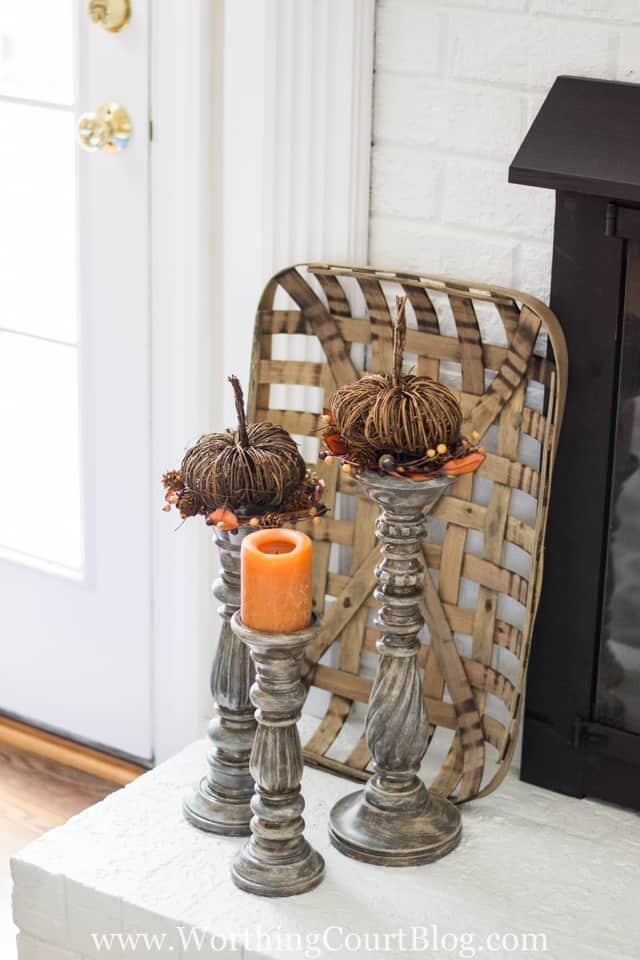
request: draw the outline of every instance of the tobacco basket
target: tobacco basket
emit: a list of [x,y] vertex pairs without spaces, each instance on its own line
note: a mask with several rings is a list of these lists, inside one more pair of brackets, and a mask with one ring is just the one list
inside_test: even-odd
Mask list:
[[567,361],[564,337],[556,316],[537,299],[515,290],[437,276],[315,263],[283,269],[270,280],[261,297],[256,318],[248,416],[281,424],[299,440],[308,459],[325,481],[329,515],[306,530],[314,539],[314,607],[324,617],[320,633],[307,652],[305,680],[310,689],[324,690],[323,716],[305,745],[306,761],[358,779],[368,778],[370,759],[364,738],[363,719],[373,674],[376,634],[372,627],[374,567],[380,556],[373,529],[378,509],[337,466],[317,462],[320,416],[337,386],[356,378],[365,370],[391,370],[392,337],[391,306],[399,292],[408,295],[407,368],[441,380],[460,392],[467,432],[479,431],[488,456],[477,475],[460,477],[435,510],[429,538],[425,543],[427,618],[422,655],[425,671],[425,693],[432,733],[449,731],[449,743],[431,788],[460,802],[492,791],[509,768],[517,736],[533,627],[542,581],[543,551],[551,478],[566,391]]

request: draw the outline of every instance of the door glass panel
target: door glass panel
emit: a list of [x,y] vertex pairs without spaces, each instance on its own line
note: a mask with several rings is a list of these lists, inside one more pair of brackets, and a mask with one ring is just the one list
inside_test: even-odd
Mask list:
[[61,104],[72,104],[74,97],[73,0],[8,0],[0,5],[0,94],[13,97],[32,99]]
[[0,208],[2,215],[0,230],[0,282],[1,300],[0,327],[75,343],[77,336],[76,284],[76,225],[74,120],[72,112],[0,101]]
[[46,561],[74,570],[81,570],[83,554],[80,494],[77,285],[76,173],[73,108],[75,75],[74,48],[74,0],[32,0],[0,4],[0,305],[0,422],[2,426],[0,465],[7,492],[0,501],[0,548],[4,554],[23,562]]
[[77,570],[82,566],[79,451],[78,364],[77,348],[14,334],[0,333],[0,422],[2,426],[2,442],[0,446],[0,474],[3,478],[0,506],[0,546],[21,555],[49,561]]

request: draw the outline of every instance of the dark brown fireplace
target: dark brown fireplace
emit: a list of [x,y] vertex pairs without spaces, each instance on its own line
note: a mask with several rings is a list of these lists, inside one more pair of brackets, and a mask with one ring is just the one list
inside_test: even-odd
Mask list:
[[564,328],[569,350],[569,393],[555,472],[548,530],[543,591],[535,631],[526,700],[522,769],[524,780],[576,796],[594,796],[640,808],[640,86],[560,76],[554,84],[509,170],[509,181],[556,190],[551,303]]

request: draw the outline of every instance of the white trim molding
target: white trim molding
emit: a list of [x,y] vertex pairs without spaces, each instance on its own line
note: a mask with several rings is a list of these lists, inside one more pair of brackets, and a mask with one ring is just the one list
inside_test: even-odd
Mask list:
[[208,677],[213,653],[216,606],[209,590],[217,559],[208,533],[202,524],[188,523],[176,530],[176,513],[162,514],[161,473],[178,465],[186,447],[202,433],[217,427],[215,410],[219,409],[220,354],[214,345],[222,336],[218,298],[221,285],[221,152],[217,146],[221,136],[223,15],[223,0],[194,0],[179,11],[173,0],[154,0],[151,13],[151,231],[152,445],[151,477],[153,578],[152,620],[153,630],[153,724],[155,761],[167,758],[203,732],[203,717],[209,709]]
[[[315,258],[367,262],[375,0],[194,0],[178,12],[171,0],[154,0],[152,14],[152,337],[153,482],[178,461],[186,444],[201,433],[224,427],[235,419],[225,375],[236,372],[247,384],[254,315],[261,288],[275,269],[293,261]],[[174,534],[172,520],[158,510],[153,521],[154,757],[161,760],[201,733],[209,711],[208,680],[217,626],[210,585],[218,559],[205,532],[196,524],[187,524]]]
[[[225,10],[224,125],[224,369],[247,381],[255,307],[262,287],[273,271],[294,261],[324,259],[367,262],[375,5],[374,0],[234,0]],[[233,419],[233,400],[226,390],[223,404],[226,420]]]

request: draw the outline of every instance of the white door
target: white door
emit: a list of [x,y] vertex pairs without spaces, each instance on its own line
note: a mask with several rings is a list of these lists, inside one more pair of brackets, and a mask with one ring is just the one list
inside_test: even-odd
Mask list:
[[[157,487],[150,475],[149,276],[149,186],[148,0],[131,0],[131,20],[121,32],[109,33],[88,19],[86,0],[0,0],[0,711],[141,758],[151,757],[151,581],[150,504]],[[124,105],[134,127],[130,145],[120,153],[84,152],[76,145],[75,128],[79,113],[95,110],[107,100]]]

